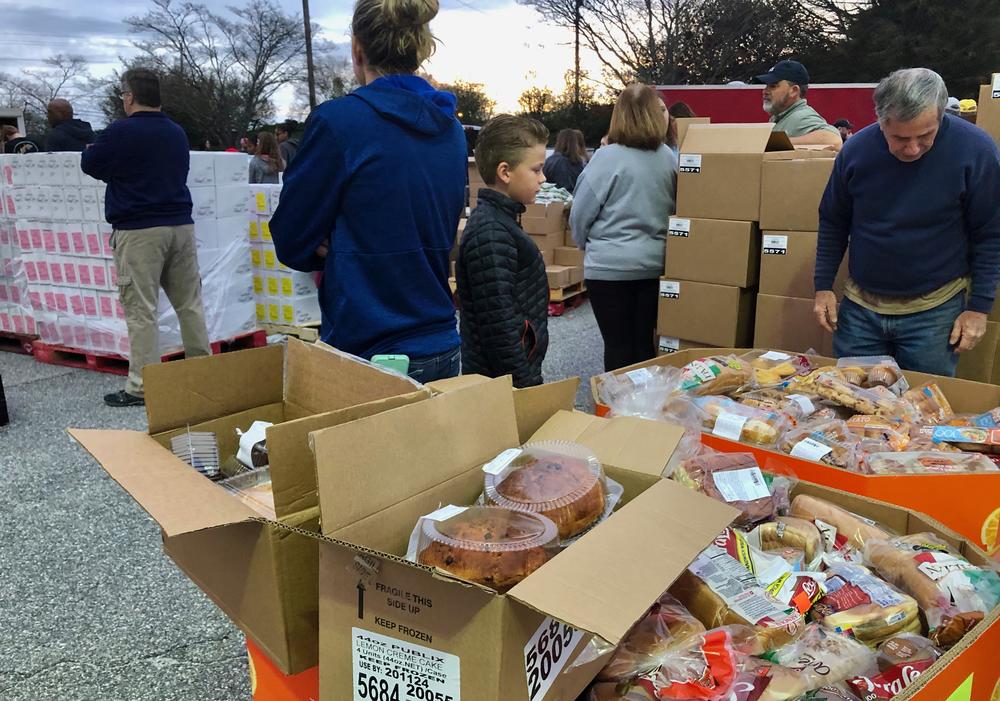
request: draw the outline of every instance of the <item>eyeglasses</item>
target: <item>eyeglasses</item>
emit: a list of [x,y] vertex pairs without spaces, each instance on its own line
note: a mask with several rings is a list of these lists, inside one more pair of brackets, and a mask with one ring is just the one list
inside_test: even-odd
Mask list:
[[123,99],[125,95],[129,95],[133,94],[132,91],[128,90],[118,89],[116,92],[119,99]]

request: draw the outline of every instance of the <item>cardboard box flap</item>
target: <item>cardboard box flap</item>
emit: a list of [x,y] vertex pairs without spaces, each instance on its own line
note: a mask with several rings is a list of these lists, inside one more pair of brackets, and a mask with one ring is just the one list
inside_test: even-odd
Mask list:
[[607,520],[513,588],[508,595],[522,603],[617,645],[632,626],[697,556],[739,514],[737,510],[723,503],[696,493],[673,481],[661,480],[628,503]]
[[683,428],[672,424],[633,417],[602,418],[580,412],[561,411],[552,417],[531,437],[530,441],[551,440],[573,440],[591,448],[603,463],[624,469],[655,476],[661,476],[683,436]]
[[530,438],[552,415],[561,410],[573,410],[580,382],[579,378],[575,377],[560,381],[527,388],[514,390],[514,403],[520,441],[525,444]]
[[284,373],[284,397],[293,415],[285,418],[291,419],[337,410],[376,400],[413,392],[421,389],[421,385],[410,378],[374,365],[362,359],[343,352],[323,343],[306,343],[290,338],[287,345]]
[[772,123],[759,124],[691,124],[685,135],[680,153],[701,154],[762,154],[767,151],[793,150],[793,146],[784,132],[774,132]]
[[189,359],[182,362],[162,363],[147,366],[143,372],[149,433],[155,434],[269,404],[281,402],[283,398],[283,381],[284,349],[280,346],[267,346],[259,348]]
[[138,431],[116,430],[68,429],[70,433],[160,526],[168,537],[261,518],[259,514],[245,505],[222,488],[201,475],[146,434]]
[[329,534],[445,482],[491,459],[504,450],[519,445],[511,379],[507,376],[359,420],[312,433],[310,437],[316,462],[323,533]]

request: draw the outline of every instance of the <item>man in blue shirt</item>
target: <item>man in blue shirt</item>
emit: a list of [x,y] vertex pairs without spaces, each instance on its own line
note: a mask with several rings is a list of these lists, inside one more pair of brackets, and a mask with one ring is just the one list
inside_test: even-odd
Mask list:
[[120,298],[124,307],[130,345],[129,375],[125,389],[105,396],[106,404],[117,407],[144,404],[142,367],[161,361],[156,313],[161,284],[178,317],[187,358],[211,353],[201,296],[201,282],[197,263],[191,197],[186,184],[189,167],[189,143],[182,129],[161,112],[159,76],[145,68],[126,71],[122,78],[121,97],[127,118],[112,123],[81,156],[82,171],[107,183],[105,205],[107,221],[114,227],[112,238]]
[[[815,271],[815,312],[822,327],[834,332],[835,356],[893,355],[904,369],[954,376],[959,353],[973,349],[985,333],[987,316],[993,305],[1000,269],[1000,153],[989,135],[974,126],[945,112],[948,96],[943,79],[931,70],[918,68],[897,71],[881,82],[874,94],[878,123],[866,127],[847,141],[837,159],[820,206],[819,238]],[[849,278],[839,312],[832,285],[845,251],[849,257]]]

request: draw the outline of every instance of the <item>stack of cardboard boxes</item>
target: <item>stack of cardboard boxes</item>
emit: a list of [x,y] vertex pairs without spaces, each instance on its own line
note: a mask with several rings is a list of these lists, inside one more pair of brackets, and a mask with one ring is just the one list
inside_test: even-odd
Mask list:
[[829,341],[812,318],[812,282],[819,201],[833,165],[833,152],[794,149],[784,132],[774,132],[771,124],[691,125],[685,135],[679,158],[677,214],[669,220],[666,247],[665,276],[661,279],[657,328],[660,354],[693,347],[745,347],[751,344],[793,350],[829,350]]

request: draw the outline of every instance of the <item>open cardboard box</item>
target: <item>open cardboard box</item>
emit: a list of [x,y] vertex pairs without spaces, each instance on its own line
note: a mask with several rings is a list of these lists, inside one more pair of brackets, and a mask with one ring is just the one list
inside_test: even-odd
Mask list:
[[[314,464],[308,441],[309,432],[425,399],[432,393],[418,384],[320,344],[305,344],[290,338],[287,347],[274,346],[150,366],[144,371],[149,432],[70,429],[71,434],[162,528],[165,552],[287,674],[298,672],[317,664],[317,542],[303,533],[319,531],[319,511]],[[170,438],[186,431],[215,431],[222,458],[232,460],[238,446],[235,428],[246,430],[254,420],[268,420],[267,441],[277,522],[268,521],[224,489],[198,474],[170,452]]]
[[[762,469],[789,471],[804,479],[927,513],[954,529],[974,543],[996,552],[995,531],[989,527],[1000,519],[1000,473],[973,473],[961,474],[868,476],[787,455],[783,453],[703,434],[703,442],[717,449],[729,452],[754,452]],[[965,380],[904,371],[911,387],[930,381],[936,382],[957,413],[981,413],[1000,406],[1000,386],[986,384]],[[693,360],[710,355],[744,354],[753,349],[707,348],[680,351],[615,371],[618,375],[652,365],[682,367]],[[610,409],[599,402],[599,376],[593,376],[590,381],[598,415],[607,415]],[[810,356],[814,364],[824,366],[837,364],[835,359],[821,356]]]
[[[660,477],[683,433],[678,427],[634,418],[604,419],[572,411],[553,412],[530,440],[570,440],[594,449],[610,477],[624,485],[624,499],[614,514],[504,595],[404,559],[410,534],[420,517],[446,504],[473,504],[483,490],[482,465],[504,450],[521,444],[509,378],[469,384],[420,403],[313,433],[325,538],[320,548],[320,698],[326,701],[363,698],[360,687],[385,686],[389,699],[399,684],[399,697],[486,701],[575,699],[607,661],[609,649],[575,667],[574,663],[595,635],[615,646],[662,592],[737,513],[727,506]],[[407,696],[407,684],[424,685],[432,696]],[[392,663],[390,655],[406,659],[406,666]]]

